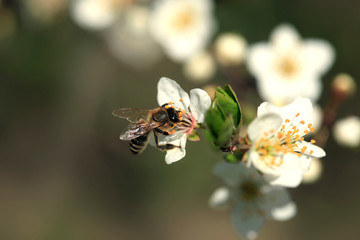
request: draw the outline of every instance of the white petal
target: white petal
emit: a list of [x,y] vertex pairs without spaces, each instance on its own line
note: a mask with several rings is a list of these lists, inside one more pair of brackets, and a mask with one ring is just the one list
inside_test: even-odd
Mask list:
[[283,157],[284,162],[283,163],[277,170],[277,178],[273,178],[275,177],[273,169],[268,175],[265,168],[260,169],[264,174],[265,179],[267,179],[271,185],[276,186],[290,187],[292,188],[296,187],[301,183],[302,179],[303,168],[301,159],[296,155],[294,154],[285,154]]
[[249,139],[252,141],[257,141],[265,132],[269,133],[273,129],[276,133],[279,128],[280,128],[283,121],[280,115],[273,113],[269,113],[258,117],[249,124],[248,129]]
[[[159,81],[157,86],[158,92],[157,96],[158,104],[161,106],[170,102],[173,102],[174,104],[177,108],[181,108],[187,110],[190,105],[190,101],[189,96],[179,85],[177,82],[166,77],[162,77]],[[182,101],[179,100],[182,99]]]
[[257,208],[257,205],[253,204],[248,204],[244,202],[240,202],[231,213],[231,218],[235,228],[241,236],[242,236],[248,239],[255,239],[257,235],[257,233],[263,226],[265,222],[265,214],[261,212],[261,209]]
[[192,89],[190,92],[190,106],[191,112],[197,121],[198,123],[202,123],[204,120],[206,112],[209,108],[211,103],[211,98],[204,90],[196,88],[198,89]]
[[272,43],[277,50],[287,51],[288,49],[292,49],[298,45],[301,40],[301,39],[297,31],[292,25],[285,23],[278,25],[273,31],[270,38]]
[[327,42],[322,40],[308,39],[310,40],[306,40],[303,46],[303,53],[306,60],[305,63],[308,70],[308,71],[312,71],[313,73],[321,75],[322,74],[328,70],[333,63],[334,61],[335,53],[334,48]]
[[211,196],[208,203],[210,207],[221,210],[227,208],[229,204],[230,194],[230,192],[228,188],[224,187],[219,187],[221,188],[216,189],[212,195]]
[[304,155],[300,157],[301,167],[303,173],[308,172],[311,166],[312,162],[312,158],[307,156],[304,156]]
[[291,199],[290,195],[285,188],[267,186],[263,188],[264,195],[265,197],[261,205],[261,206],[266,212],[269,217],[275,220],[282,221],[288,220],[296,215],[297,209],[295,203]]
[[262,81],[262,76],[264,76],[270,72],[272,68],[272,64],[274,56],[273,55],[272,48],[266,43],[258,43],[253,45],[249,48],[247,60],[247,66],[249,70],[252,74],[256,76],[258,81]]
[[171,164],[172,163],[181,160],[184,156],[185,158],[186,152],[185,147],[187,138],[186,135],[182,135],[184,136],[179,139],[177,139],[170,142],[168,142],[168,144],[172,144],[179,147],[169,150],[167,150],[166,153],[165,160],[167,164]]
[[[306,147],[305,155],[317,158],[321,158],[325,156],[327,156],[326,155],[325,151],[321,148],[313,144],[304,141],[300,143],[298,143],[298,148],[301,149],[304,147]],[[310,155],[309,151],[313,151],[312,155],[311,153]]]
[[236,186],[239,184],[240,180],[246,178],[248,174],[248,169],[245,164],[241,163],[231,164],[233,163],[228,163],[224,161],[223,161],[219,163],[214,167],[214,174],[218,177],[222,179],[228,186]]
[[[289,119],[293,125],[297,126],[301,132],[308,128],[308,124],[313,124],[313,110],[311,101],[308,98],[298,97],[291,103],[283,107],[277,107],[267,102],[261,104],[258,108],[258,117],[268,113],[275,113],[280,114],[283,120]],[[305,122],[305,124],[300,124],[301,120]],[[299,112],[300,114],[297,118],[296,116]]]

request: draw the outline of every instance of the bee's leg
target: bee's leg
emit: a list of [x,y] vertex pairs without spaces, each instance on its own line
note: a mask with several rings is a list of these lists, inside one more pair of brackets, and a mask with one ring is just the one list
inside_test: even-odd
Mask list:
[[164,135],[169,135],[171,134],[167,131],[163,131],[157,128],[154,129],[154,130],[159,133],[163,134]]
[[155,131],[154,130],[154,135],[155,141],[157,148],[158,148],[163,151],[170,150],[176,148],[180,148],[180,146],[178,146],[171,144],[160,145],[158,142],[158,137]]

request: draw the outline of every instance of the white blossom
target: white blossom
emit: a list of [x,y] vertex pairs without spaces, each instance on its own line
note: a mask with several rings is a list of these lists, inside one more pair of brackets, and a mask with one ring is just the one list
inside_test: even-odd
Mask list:
[[183,71],[185,76],[190,80],[194,82],[201,83],[205,82],[211,79],[214,75],[216,71],[216,65],[214,60],[211,55],[210,53],[204,51],[197,54],[188,59],[184,64],[184,66]]
[[265,100],[278,105],[286,105],[297,97],[307,97],[314,101],[318,100],[321,93],[322,87],[320,79],[323,74],[327,71],[334,61],[334,51],[332,46],[327,42],[323,40],[313,39],[302,40],[294,27],[288,24],[281,24],[275,28],[271,35],[269,43],[258,43],[250,46],[248,53],[247,64],[250,72],[255,76],[260,96]]
[[149,31],[149,25],[150,11],[148,7],[134,4],[124,11],[122,21],[117,21],[116,24],[107,31],[105,35],[110,51],[118,60],[136,69],[145,69],[153,66],[160,61],[163,56],[160,46],[151,38]]
[[214,50],[216,58],[221,65],[226,66],[230,66],[239,65],[243,63],[245,59],[247,50],[247,43],[243,36],[239,34],[233,33],[224,33],[218,36],[214,44]]
[[316,141],[306,142],[304,136],[315,130],[313,126],[313,108],[310,100],[305,98],[298,98],[290,104],[283,107],[277,107],[270,103],[266,102],[261,104],[258,109],[257,118],[248,126],[248,136],[252,143],[248,158],[248,165],[252,165],[264,174],[265,179],[272,185],[276,185],[288,187],[297,187],[300,183],[302,179],[302,174],[309,169],[311,162],[311,158],[320,158],[325,156],[323,149],[312,144]]
[[333,129],[334,138],[339,144],[344,146],[349,147],[355,148],[360,146],[360,117],[356,116],[351,116],[344,118],[335,122]]
[[215,28],[215,23],[212,14],[213,3],[212,0],[158,0],[155,4],[150,21],[150,31],[155,40],[164,48],[165,52],[172,60],[181,62],[203,50],[207,45],[213,35]]
[[180,112],[180,122],[175,126],[173,134],[159,138],[159,145],[171,144],[179,147],[166,151],[165,161],[169,164],[182,159],[186,154],[185,148],[187,137],[193,133],[198,124],[204,121],[206,112],[210,106],[211,100],[208,94],[204,90],[196,88],[190,91],[190,95],[183,90],[176,81],[163,77],[158,81],[158,90],[157,99],[160,106],[166,105],[166,107],[171,107]]
[[130,4],[132,0],[73,0],[71,6],[70,13],[74,21],[80,26],[86,29],[93,30],[102,30],[108,28],[113,25],[118,18],[124,8]]
[[285,221],[295,216],[296,212],[296,206],[286,189],[278,186],[271,186],[264,180],[262,175],[253,167],[248,168],[245,164],[241,163],[233,164],[222,162],[215,166],[214,174],[220,178],[225,182],[226,186],[216,190],[210,199],[211,205],[216,207],[221,206],[227,206],[233,203],[234,208],[232,209],[231,216],[232,221],[235,228],[241,236],[251,239],[256,238],[258,232],[263,226],[267,218],[280,221]]

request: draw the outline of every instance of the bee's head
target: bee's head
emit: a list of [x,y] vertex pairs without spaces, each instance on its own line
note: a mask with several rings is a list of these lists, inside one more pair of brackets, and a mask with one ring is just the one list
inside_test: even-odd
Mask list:
[[167,111],[167,113],[171,122],[176,123],[180,121],[178,113],[178,111],[177,111],[173,108],[168,108]]

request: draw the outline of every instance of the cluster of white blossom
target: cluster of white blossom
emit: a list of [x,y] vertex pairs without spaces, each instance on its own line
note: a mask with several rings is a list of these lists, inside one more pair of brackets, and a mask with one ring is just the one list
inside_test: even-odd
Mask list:
[[[257,117],[248,125],[248,135],[249,145],[246,157],[237,163],[220,162],[215,168],[214,173],[223,180],[226,186],[215,191],[209,201],[212,207],[226,207],[233,206],[231,217],[235,227],[241,235],[247,238],[255,238],[267,218],[283,221],[292,218],[296,213],[296,207],[285,187],[295,188],[301,183],[303,174],[309,171],[312,159],[326,156],[324,150],[314,145],[315,140],[305,141],[304,137],[314,131],[313,120],[313,110],[311,102],[308,98],[298,98],[290,104],[282,107],[277,107],[267,101],[258,106]],[[161,136],[158,144],[164,145],[171,144],[179,147],[166,151],[165,161],[169,164],[178,161],[184,157],[187,138],[193,134],[198,126],[204,122],[206,113],[211,105],[211,100],[208,94],[200,89],[192,89],[189,96],[174,80],[164,77],[158,82],[158,94],[157,98],[159,106],[169,105],[181,113],[182,124],[176,127],[172,134]]]

